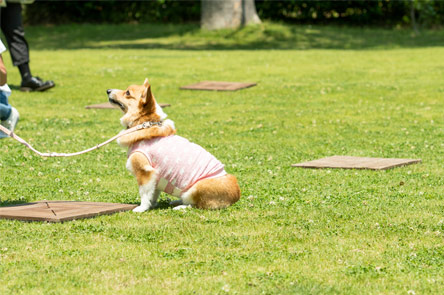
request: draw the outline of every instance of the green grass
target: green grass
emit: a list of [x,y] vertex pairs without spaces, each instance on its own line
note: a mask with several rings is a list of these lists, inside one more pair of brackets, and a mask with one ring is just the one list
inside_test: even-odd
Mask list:
[[[55,80],[57,87],[45,93],[12,93],[11,102],[22,114],[16,132],[42,151],[72,152],[91,147],[120,131],[118,110],[85,110],[84,105],[106,101],[106,89],[142,83],[149,76],[157,101],[173,104],[166,111],[178,128],[178,133],[203,146],[226,164],[226,169],[238,177],[244,198],[227,210],[175,212],[167,206],[167,195],[161,195],[160,208],[141,214],[129,212],[60,224],[26,223],[0,220],[0,294],[378,294],[439,294],[444,287],[444,157],[443,78],[444,35],[443,31],[426,31],[415,37],[408,31],[327,27],[289,26],[267,23],[236,31],[200,32],[197,26],[123,25],[80,25],[26,28],[34,73]],[[43,199],[139,203],[137,183],[125,168],[126,151],[114,144],[77,158],[42,159],[11,139],[0,140],[0,196],[1,206]],[[423,163],[386,171],[338,170],[315,170],[291,168],[290,164],[330,155],[421,158]],[[180,91],[178,87],[201,80],[254,81],[258,86],[233,93]],[[20,82],[18,73],[5,54],[10,86],[16,90]]]

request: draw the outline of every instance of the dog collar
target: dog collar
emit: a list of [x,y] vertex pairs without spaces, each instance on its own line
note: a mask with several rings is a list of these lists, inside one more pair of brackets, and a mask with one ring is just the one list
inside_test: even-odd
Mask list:
[[[149,122],[145,122],[134,127],[138,130],[150,128],[154,126],[160,126],[158,127],[162,126],[162,121],[157,122],[147,121]],[[127,130],[129,128],[128,126]]]

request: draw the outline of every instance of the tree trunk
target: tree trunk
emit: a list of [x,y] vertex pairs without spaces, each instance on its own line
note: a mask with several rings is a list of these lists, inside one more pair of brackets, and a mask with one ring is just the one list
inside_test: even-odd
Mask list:
[[257,13],[255,5],[255,0],[242,0],[243,6],[243,20],[242,25],[255,24],[261,23],[261,21]]
[[419,35],[419,33],[416,21],[415,12],[415,4],[414,0],[410,0],[410,16],[413,30],[416,35]]
[[205,29],[211,30],[225,28],[236,28],[243,25],[257,23],[261,23],[256,11],[254,0],[201,0],[201,27]]

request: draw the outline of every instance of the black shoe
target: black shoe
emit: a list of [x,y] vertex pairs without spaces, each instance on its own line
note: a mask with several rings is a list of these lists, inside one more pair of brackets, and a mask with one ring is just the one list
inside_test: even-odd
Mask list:
[[32,77],[28,79],[23,81],[22,81],[21,85],[20,90],[25,92],[36,91],[44,91],[51,88],[55,86],[55,83],[51,80],[43,82],[39,77]]

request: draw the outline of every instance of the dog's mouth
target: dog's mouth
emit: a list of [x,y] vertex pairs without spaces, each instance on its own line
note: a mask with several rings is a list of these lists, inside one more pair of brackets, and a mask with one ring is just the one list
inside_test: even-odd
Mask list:
[[125,111],[126,108],[125,107],[122,103],[118,101],[111,98],[109,98],[109,102],[112,104],[119,106],[119,108],[123,111]]

